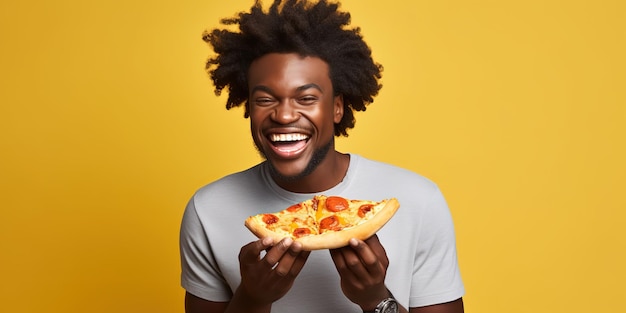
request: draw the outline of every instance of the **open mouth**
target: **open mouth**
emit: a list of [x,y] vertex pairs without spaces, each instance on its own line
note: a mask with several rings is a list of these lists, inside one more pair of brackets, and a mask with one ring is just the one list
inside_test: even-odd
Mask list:
[[310,136],[305,134],[299,133],[287,133],[285,134],[270,134],[268,138],[272,145],[272,147],[277,154],[284,156],[291,156],[301,151],[305,148]]

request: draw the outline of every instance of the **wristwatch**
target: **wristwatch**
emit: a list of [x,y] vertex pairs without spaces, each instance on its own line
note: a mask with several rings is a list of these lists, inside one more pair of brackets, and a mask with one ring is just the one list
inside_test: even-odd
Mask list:
[[379,303],[374,311],[364,311],[364,313],[398,313],[399,309],[397,301],[393,298],[386,298]]

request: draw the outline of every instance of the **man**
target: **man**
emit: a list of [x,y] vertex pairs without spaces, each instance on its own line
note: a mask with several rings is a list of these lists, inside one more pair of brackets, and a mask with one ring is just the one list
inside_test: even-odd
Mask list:
[[[338,5],[324,1],[314,3],[292,0],[276,0],[266,12],[258,1],[249,12],[224,20],[224,24],[238,24],[240,32],[218,29],[205,34],[204,39],[213,46],[217,55],[206,64],[218,92],[227,87],[228,92],[227,109],[245,104],[245,116],[250,118],[251,133],[255,144],[265,161],[247,170],[227,176],[198,190],[187,206],[181,228],[182,285],[186,290],[186,312],[387,312],[462,313],[464,289],[457,263],[453,225],[445,200],[435,184],[412,172],[335,150],[334,136],[347,135],[347,130],[355,125],[353,110],[362,111],[378,92],[382,67],[372,60],[369,47],[364,43],[358,29],[348,29],[350,14],[338,10]],[[401,205],[399,211],[377,234],[364,241],[353,239],[348,246],[333,250],[305,252],[299,244],[290,239],[274,242],[268,238],[258,240],[242,225],[246,217],[260,213],[278,210],[311,197],[315,194],[338,195],[355,199],[382,199],[397,197]]]

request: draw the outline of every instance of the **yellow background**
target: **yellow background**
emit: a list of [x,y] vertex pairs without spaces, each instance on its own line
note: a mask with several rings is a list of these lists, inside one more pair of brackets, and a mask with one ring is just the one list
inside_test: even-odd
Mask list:
[[[456,225],[461,269],[466,286],[466,311],[483,313],[548,312],[626,312],[625,178],[626,92],[626,7],[623,1],[462,1],[380,1],[346,0],[343,4],[372,47],[376,59],[384,65],[383,90],[368,111],[357,115],[357,126],[338,148],[412,169],[439,183],[449,201]],[[200,37],[204,29],[218,26],[218,19],[249,8],[252,0],[220,1],[108,1],[3,1],[0,5],[0,209],[0,312],[182,312],[183,291],[179,286],[178,227],[184,205],[195,189],[228,173],[246,168],[260,161],[249,137],[242,110],[225,111],[223,98],[217,98],[203,69],[209,50]]]

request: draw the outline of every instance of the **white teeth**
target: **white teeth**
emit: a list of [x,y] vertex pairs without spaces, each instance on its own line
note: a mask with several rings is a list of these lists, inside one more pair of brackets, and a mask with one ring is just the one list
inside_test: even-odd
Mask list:
[[270,135],[270,140],[274,142],[297,141],[304,140],[308,139],[308,136],[303,134],[298,133],[294,133],[292,134],[274,134]]

